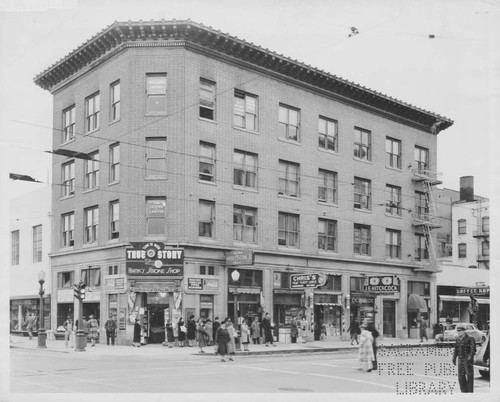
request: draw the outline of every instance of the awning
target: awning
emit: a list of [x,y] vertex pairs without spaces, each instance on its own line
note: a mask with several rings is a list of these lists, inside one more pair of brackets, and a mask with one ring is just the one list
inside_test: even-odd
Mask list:
[[314,303],[315,305],[328,306],[341,306],[340,304],[336,303]]
[[440,295],[439,297],[441,301],[458,302],[470,302],[471,300],[469,296],[454,296],[444,295]]
[[249,294],[260,294],[261,290],[260,288],[245,288],[241,287],[233,288],[230,287],[229,289],[229,293]]
[[426,312],[427,310],[427,303],[425,299],[421,296],[417,294],[410,294],[408,298],[407,309],[410,312]]
[[477,298],[476,300],[478,304],[490,304],[490,300],[488,299],[483,299]]

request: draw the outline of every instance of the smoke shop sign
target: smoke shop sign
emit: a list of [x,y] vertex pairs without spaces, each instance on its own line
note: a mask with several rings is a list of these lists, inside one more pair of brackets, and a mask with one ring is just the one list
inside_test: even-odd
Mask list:
[[317,273],[313,273],[309,274],[290,274],[290,288],[293,289],[311,288],[315,288],[319,286],[323,286],[326,282],[326,275]]
[[177,248],[169,248],[165,247],[164,243],[158,242],[130,242],[131,248],[126,248],[126,269],[127,275],[134,276],[163,276],[167,277],[174,276],[183,276],[184,254],[184,250]]
[[252,265],[254,261],[254,255],[252,250],[237,250],[231,251],[226,253],[226,265],[232,266],[243,265]]
[[392,293],[399,292],[400,290],[399,280],[393,276],[377,276],[373,277],[368,277],[368,285],[363,286],[366,292],[381,293]]

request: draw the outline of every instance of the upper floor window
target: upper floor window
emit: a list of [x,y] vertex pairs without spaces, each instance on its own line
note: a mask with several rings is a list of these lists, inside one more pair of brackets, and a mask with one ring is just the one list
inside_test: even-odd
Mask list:
[[109,266],[108,267],[108,275],[118,275],[119,271],[119,269],[118,265],[111,265]]
[[109,227],[110,238],[113,239],[119,238],[119,226],[120,218],[119,205],[119,201],[112,201],[109,205],[109,209],[110,229]]
[[402,215],[401,200],[401,187],[389,185],[387,183],[386,188],[386,192],[387,196],[386,203],[386,214],[401,216]]
[[20,234],[19,230],[16,230],[11,232],[11,264],[12,266],[19,265],[20,239]]
[[166,159],[167,155],[166,148],[166,138],[162,137],[156,137],[154,138],[146,138],[146,172],[147,176],[160,177],[166,176]]
[[75,164],[73,160],[69,162],[62,165],[62,196],[64,197],[74,195],[75,191]]
[[234,206],[233,211],[233,240],[237,241],[241,241],[247,243],[257,243],[257,210],[253,208],[246,207],[240,206]]
[[95,188],[99,186],[99,154],[100,153],[96,152],[89,155],[93,159],[84,161],[84,172],[85,176],[84,183],[86,190]]
[[201,265],[200,266],[199,274],[202,275],[207,275],[214,276],[216,275],[216,271],[215,266]]
[[63,111],[63,126],[62,139],[62,143],[68,142],[74,139],[75,135],[75,106],[73,105]]
[[62,229],[61,234],[61,247],[69,247],[74,245],[74,212],[70,212],[72,213],[63,214],[61,220],[61,225]]
[[[231,287],[236,285],[244,287],[249,287],[262,288],[263,284],[263,279],[262,270],[248,269],[237,269],[240,274],[238,281],[233,281],[231,275],[233,270],[228,268],[227,277],[227,282]],[[229,296],[232,297],[232,294]]]
[[416,294],[422,296],[430,296],[430,284],[429,282],[417,281],[409,281],[407,282],[408,286],[408,294]]
[[37,225],[32,228],[33,240],[33,261],[34,263],[43,261],[42,260],[42,225]]
[[166,103],[167,81],[167,73],[159,73],[155,74],[146,74],[146,114],[162,114],[166,113]]
[[483,241],[481,244],[481,252],[482,256],[489,256],[490,252],[489,251],[489,241]]
[[215,182],[215,145],[203,142],[200,142],[199,147],[199,180],[211,182]]
[[257,184],[256,182],[257,174],[257,164],[258,158],[256,154],[246,152],[237,150],[234,150],[233,157],[234,168],[233,175],[233,183],[236,185],[252,188],[256,188]]
[[466,220],[464,219],[459,219],[458,222],[458,234],[460,235],[462,234],[466,234]]
[[490,218],[488,217],[482,217],[481,224],[481,228],[484,233],[489,233],[490,229]]
[[238,127],[253,131],[257,131],[257,122],[258,110],[257,97],[243,92],[239,90],[234,90],[234,125]]
[[401,169],[401,141],[386,136],[386,165],[394,168]]
[[386,258],[399,259],[401,258],[401,231],[388,229],[386,231]]
[[85,102],[86,132],[90,132],[99,129],[100,120],[100,94],[97,92],[86,99]]
[[458,258],[466,258],[467,256],[467,247],[466,243],[459,243],[458,246]]
[[427,237],[423,234],[419,233],[415,233],[415,260],[427,260],[429,259],[429,255],[428,242]]
[[415,146],[414,153],[414,159],[417,165],[417,169],[419,173],[423,173],[425,174],[428,172],[429,168],[429,150],[425,148],[417,146]]
[[319,218],[318,221],[318,249],[326,251],[336,251],[337,247],[337,221],[333,220]]
[[162,235],[166,234],[166,197],[146,197],[146,235]]
[[215,83],[204,79],[200,79],[199,98],[199,117],[210,120],[215,120]]
[[113,183],[119,181],[120,175],[120,146],[117,142],[116,144],[110,145],[110,175],[109,179],[110,183]]
[[333,120],[325,118],[320,116],[318,121],[319,125],[318,129],[319,133],[318,144],[319,148],[337,152],[338,151],[337,146],[338,139],[337,138],[337,122]]
[[121,100],[120,85],[120,81],[116,81],[110,85],[110,122],[113,122],[119,120],[121,116]]
[[100,287],[101,283],[101,269],[97,267],[98,268],[89,267],[91,268],[86,269],[82,269],[81,274],[81,279],[83,283],[87,286],[92,287]]
[[319,169],[318,201],[333,204],[337,204],[337,173],[321,169]]
[[58,272],[57,275],[57,288],[59,289],[63,289],[72,288],[74,283],[74,272],[72,271],[68,271],[64,272]]
[[421,219],[427,219],[429,212],[429,202],[427,194],[423,192],[416,191],[415,193],[415,197],[416,205],[415,203],[416,212],[416,216]]
[[351,293],[356,292],[363,292],[364,294],[364,287],[366,280],[364,277],[350,277],[350,291]]
[[199,237],[212,238],[214,237],[215,211],[215,202],[211,201],[203,200],[199,200]]
[[278,245],[282,246],[293,247],[299,247],[300,223],[300,219],[299,215],[281,212],[279,212],[278,217]]
[[354,254],[361,255],[367,255],[367,256],[371,255],[371,230],[370,226],[357,224],[354,224]]
[[99,210],[97,206],[93,206],[95,207],[88,208],[84,210],[84,243],[92,243],[97,241],[98,237],[99,214]]
[[372,157],[371,156],[371,132],[359,128],[355,128],[354,135],[354,157],[364,160],[371,161]]
[[354,177],[354,208],[357,209],[371,210],[371,182],[370,180]]
[[298,164],[282,160],[279,160],[279,187],[278,194],[285,195],[293,197],[299,197],[299,171],[300,165]]
[[280,104],[279,107],[279,111],[280,137],[288,140],[300,142],[300,133],[299,129],[300,123],[299,119],[300,117],[300,110],[286,105]]

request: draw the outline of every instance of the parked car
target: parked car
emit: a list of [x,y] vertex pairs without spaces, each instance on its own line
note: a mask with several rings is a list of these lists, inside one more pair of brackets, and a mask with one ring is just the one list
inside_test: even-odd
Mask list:
[[474,360],[474,367],[478,369],[481,376],[488,378],[490,377],[490,349],[489,345],[490,335],[486,334],[486,339],[477,350]]
[[450,328],[444,331],[443,333],[436,335],[435,340],[437,342],[453,342],[457,339],[458,335],[456,329],[457,325],[462,325],[466,328],[465,332],[474,339],[476,343],[483,343],[486,339],[486,333],[478,329],[476,325],[469,323],[455,323],[450,325]]

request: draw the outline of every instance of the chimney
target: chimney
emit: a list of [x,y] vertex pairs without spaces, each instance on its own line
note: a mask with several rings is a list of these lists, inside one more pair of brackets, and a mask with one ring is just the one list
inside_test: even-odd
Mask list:
[[464,176],[460,177],[460,201],[464,201],[469,202],[474,201],[474,177],[472,176]]

